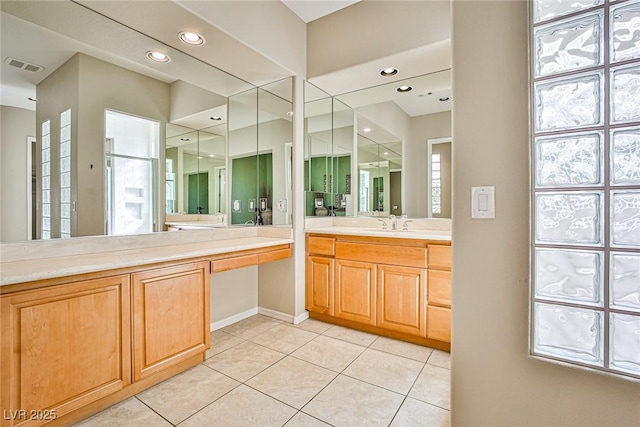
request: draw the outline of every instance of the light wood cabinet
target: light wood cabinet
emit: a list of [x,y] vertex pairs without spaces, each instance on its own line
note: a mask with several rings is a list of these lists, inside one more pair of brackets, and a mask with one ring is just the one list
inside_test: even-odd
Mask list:
[[[39,425],[45,423],[47,414],[55,414],[54,418],[58,418],[85,405],[124,388],[131,383],[130,322],[130,290],[129,275],[120,275],[6,295],[1,298],[2,362],[2,393],[1,404],[4,414],[1,425]],[[24,414],[13,412],[19,410],[27,410]]]
[[209,320],[209,262],[201,261],[132,274],[133,338],[133,372],[134,382],[205,351],[210,345]]
[[450,349],[451,285],[451,247],[449,242],[365,236],[312,234],[307,236],[306,308],[310,311],[310,317],[350,327],[393,337],[446,350]]
[[334,295],[334,259],[326,257],[314,256],[309,256],[307,260],[307,268],[306,273],[308,286],[306,294],[306,308],[310,311],[331,315],[334,314],[334,305],[333,301]]
[[334,315],[339,318],[372,325],[376,325],[376,265],[372,263],[337,259],[335,266],[336,271],[335,290],[335,311]]
[[401,266],[377,265],[377,296],[378,300],[377,315],[377,325],[386,329],[426,337],[426,315],[425,311],[426,303],[426,269]]

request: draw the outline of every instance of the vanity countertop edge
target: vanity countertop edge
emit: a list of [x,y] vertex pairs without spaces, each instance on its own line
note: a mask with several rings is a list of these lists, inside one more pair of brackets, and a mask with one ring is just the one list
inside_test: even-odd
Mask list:
[[329,226],[325,227],[305,228],[305,234],[349,235],[408,239],[439,241],[451,241],[451,234],[449,231],[437,230],[424,230],[420,229],[400,230],[388,230],[360,227]]

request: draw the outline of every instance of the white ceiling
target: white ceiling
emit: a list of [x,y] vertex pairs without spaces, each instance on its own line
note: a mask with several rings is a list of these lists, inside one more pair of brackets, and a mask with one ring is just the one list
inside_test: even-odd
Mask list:
[[361,0],[280,0],[306,23],[310,22],[349,6],[360,1]]

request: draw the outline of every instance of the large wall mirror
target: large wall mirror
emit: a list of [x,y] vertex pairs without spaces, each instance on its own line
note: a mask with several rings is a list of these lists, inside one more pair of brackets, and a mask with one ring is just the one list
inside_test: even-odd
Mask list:
[[[290,224],[290,177],[283,166],[292,140],[291,113],[291,78],[259,88],[196,58],[92,10],[85,5],[67,1],[2,1],[2,104],[31,116],[22,134],[36,137],[25,156],[29,158],[31,196],[21,189],[19,194],[11,194],[3,184],[2,201],[29,205],[30,229],[18,238],[10,236],[7,240],[141,233],[163,230],[166,219],[176,215],[209,216],[221,225],[240,222],[231,220],[233,183],[232,158],[254,156],[256,163],[245,166],[235,163],[236,175],[244,169],[257,173],[252,197],[241,197],[245,209],[249,199],[255,199],[258,214],[241,222]],[[282,132],[277,141],[257,135],[273,123]],[[167,62],[153,62],[149,57],[151,51],[160,51],[171,59]],[[253,136],[239,147],[231,140],[242,132]],[[250,103],[234,102],[244,96],[252,99]],[[265,161],[267,152],[272,153],[272,162]],[[266,205],[259,206],[260,199],[266,199]]]
[[[351,125],[354,163],[350,181],[352,189],[354,209],[348,215],[375,216],[399,215],[406,213],[414,217],[450,218],[451,162],[450,112],[451,108],[451,71],[446,70],[394,81],[389,83],[332,96],[307,81],[309,91],[305,93],[305,111],[307,123],[306,142],[311,148],[305,152],[305,159],[322,158],[323,152],[330,153],[336,145],[335,132],[340,128],[336,121],[331,119],[329,106],[338,102],[351,112]],[[311,171],[308,175],[310,185],[305,187],[316,199],[320,194],[319,189],[323,189],[317,173],[315,182]],[[311,196],[307,195],[307,216],[317,216],[311,205]],[[435,134],[440,138],[430,138]],[[305,173],[307,177],[307,167],[305,163]]]

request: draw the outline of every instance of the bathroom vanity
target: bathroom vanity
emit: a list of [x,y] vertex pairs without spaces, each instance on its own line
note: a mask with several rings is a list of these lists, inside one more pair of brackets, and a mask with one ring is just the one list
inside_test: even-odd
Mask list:
[[451,240],[448,232],[420,230],[385,230],[361,227],[336,227],[308,228],[306,238],[306,307],[313,318],[448,351],[450,347],[451,291]]
[[290,230],[276,231],[253,227],[234,230],[207,230],[171,232],[136,236],[78,238],[71,241],[54,241],[2,244],[2,280],[0,288],[1,328],[1,407],[8,408],[0,421],[1,426],[35,426],[50,422],[67,425],[113,404],[203,361],[205,351],[210,347],[210,274],[287,258],[291,255]]

